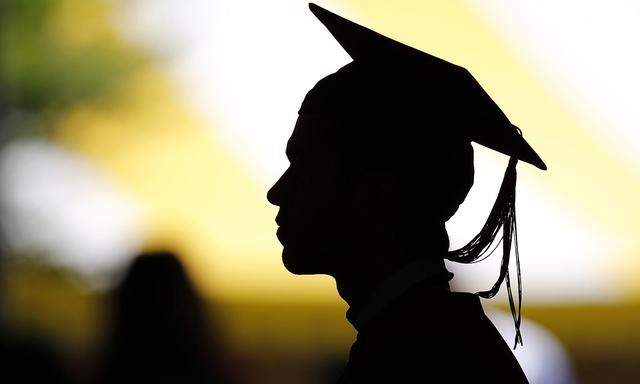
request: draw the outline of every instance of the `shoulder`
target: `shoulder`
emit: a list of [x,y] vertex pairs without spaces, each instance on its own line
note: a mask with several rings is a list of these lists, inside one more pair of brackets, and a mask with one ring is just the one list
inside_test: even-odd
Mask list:
[[409,297],[391,307],[370,327],[359,334],[350,356],[350,370],[367,377],[386,377],[396,379],[414,376],[428,378],[434,382],[463,382],[467,380],[494,382],[526,383],[526,379],[518,363],[508,347],[493,325],[485,315],[477,295],[463,293],[449,293],[416,301]]

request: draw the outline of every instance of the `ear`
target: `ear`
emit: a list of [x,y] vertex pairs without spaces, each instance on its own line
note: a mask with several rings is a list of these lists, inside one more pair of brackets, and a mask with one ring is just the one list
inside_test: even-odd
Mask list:
[[356,209],[364,219],[374,219],[386,221],[391,220],[395,217],[397,210],[398,183],[395,176],[389,173],[380,172],[376,173],[368,173],[361,176],[356,179],[353,185],[353,203]]

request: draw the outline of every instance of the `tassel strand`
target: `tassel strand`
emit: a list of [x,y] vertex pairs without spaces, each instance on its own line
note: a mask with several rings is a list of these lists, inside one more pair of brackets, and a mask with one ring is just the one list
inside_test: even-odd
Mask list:
[[[518,344],[522,345],[522,338],[520,330],[521,319],[522,287],[519,252],[518,247],[515,208],[516,165],[518,160],[512,157],[506,170],[498,195],[487,220],[482,229],[470,242],[458,250],[450,251],[445,258],[451,261],[468,264],[481,261],[489,257],[502,243],[503,253],[499,276],[492,288],[485,291],[475,293],[482,298],[491,298],[496,295],[504,281],[507,289],[509,304],[516,331],[514,350]],[[514,249],[517,277],[518,294],[517,309],[512,290],[509,269],[511,247],[513,243]],[[502,232],[500,237],[497,236],[500,231]]]

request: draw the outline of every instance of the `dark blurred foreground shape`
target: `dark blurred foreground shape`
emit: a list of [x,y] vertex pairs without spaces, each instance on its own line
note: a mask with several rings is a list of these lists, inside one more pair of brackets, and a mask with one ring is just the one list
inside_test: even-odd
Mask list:
[[0,382],[7,383],[48,383],[55,384],[72,383],[71,376],[62,363],[59,357],[55,352],[51,345],[42,340],[34,339],[30,340],[12,335],[5,325],[0,323],[0,369]]
[[225,383],[230,381],[226,370],[228,358],[220,346],[219,338],[206,315],[203,303],[191,283],[182,265],[174,255],[168,252],[157,252],[140,255],[133,263],[113,296],[112,328],[108,336],[105,352],[105,362],[98,383]]

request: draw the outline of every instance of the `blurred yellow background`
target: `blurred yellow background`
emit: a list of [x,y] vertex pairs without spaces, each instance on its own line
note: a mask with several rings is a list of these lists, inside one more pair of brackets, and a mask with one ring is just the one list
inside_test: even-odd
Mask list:
[[[2,5],[1,79],[3,86],[0,170],[4,239],[4,313],[16,330],[41,334],[63,348],[70,361],[99,344],[104,327],[105,299],[131,258],[144,249],[163,247],[176,251],[222,323],[234,348],[253,357],[273,381],[312,382],[314,361],[345,358],[354,334],[344,319],[344,308],[330,277],[293,277],[282,268],[274,218],[277,210],[266,202],[265,193],[287,165],[283,150],[304,94],[317,81],[349,60],[301,1],[189,1],[11,0]],[[634,117],[640,56],[633,48],[640,29],[633,20],[640,7],[627,2],[556,4],[550,1],[428,1],[334,0],[320,4],[388,36],[468,68],[550,166],[544,173],[523,164],[519,167],[518,205],[526,316],[552,332],[566,350],[578,382],[622,382],[639,373],[640,343],[632,328],[640,320],[638,243],[640,175],[639,135]],[[471,195],[448,226],[453,245],[462,245],[481,227],[495,196],[506,159],[475,146],[477,176]],[[495,262],[483,266],[455,267],[455,286],[467,291],[488,285],[497,270]],[[499,298],[487,304],[503,305]]]

